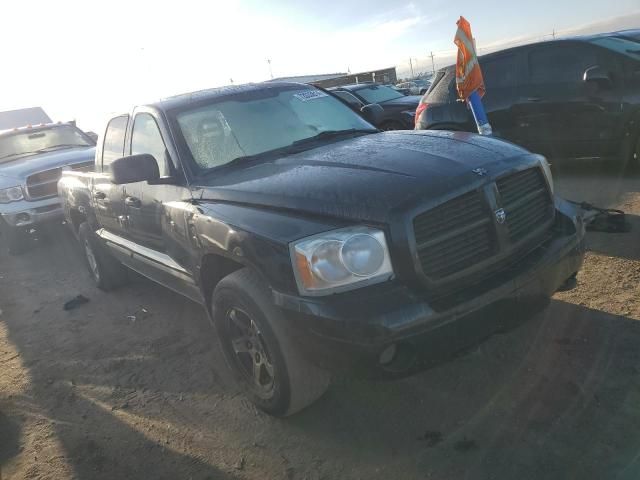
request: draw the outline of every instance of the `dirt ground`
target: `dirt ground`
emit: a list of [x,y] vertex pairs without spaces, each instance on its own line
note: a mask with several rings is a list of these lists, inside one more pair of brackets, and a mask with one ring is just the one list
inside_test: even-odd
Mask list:
[[[55,230],[26,256],[0,258],[0,479],[321,479],[640,479],[640,213],[640,178],[594,165],[567,165],[557,175],[557,190],[566,197],[620,206],[629,213],[634,232],[627,234],[589,234],[589,253],[576,290],[556,295],[547,309],[512,332],[495,336],[463,356],[411,378],[394,382],[340,381],[316,405],[289,419],[275,419],[258,412],[239,394],[228,373],[205,315],[198,306],[144,279],[135,279],[131,286],[106,295],[90,285],[72,239]],[[91,301],[72,311],[63,311],[63,303],[81,293]]]

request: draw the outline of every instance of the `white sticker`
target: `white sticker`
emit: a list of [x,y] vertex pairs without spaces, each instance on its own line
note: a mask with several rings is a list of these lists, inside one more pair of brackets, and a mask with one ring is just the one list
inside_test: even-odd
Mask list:
[[327,94],[319,90],[306,90],[299,93],[292,95],[296,98],[304,102],[311,100],[328,96]]

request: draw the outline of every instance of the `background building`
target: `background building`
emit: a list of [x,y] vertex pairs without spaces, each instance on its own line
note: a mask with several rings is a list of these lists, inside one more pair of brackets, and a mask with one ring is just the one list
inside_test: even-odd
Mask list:
[[387,84],[395,84],[397,81],[396,67],[387,68],[357,73],[341,73],[284,77],[276,78],[269,81],[285,81],[311,84],[326,88],[351,84],[369,82],[375,82]]

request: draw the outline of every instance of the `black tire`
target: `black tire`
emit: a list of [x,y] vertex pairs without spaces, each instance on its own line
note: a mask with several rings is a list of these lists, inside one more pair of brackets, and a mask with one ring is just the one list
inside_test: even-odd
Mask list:
[[90,275],[97,287],[105,291],[109,291],[125,284],[128,278],[126,268],[110,254],[100,242],[87,222],[83,222],[79,227],[78,232],[78,239],[82,249],[84,261]]
[[299,352],[282,322],[276,307],[272,303],[270,290],[254,271],[244,268],[222,279],[217,286],[212,297],[212,308],[214,323],[227,361],[240,385],[257,408],[269,414],[277,416],[287,416],[297,412],[311,404],[325,392],[330,382],[330,374],[308,362]]
[[396,121],[387,121],[382,124],[380,128],[384,131],[403,130],[407,129],[403,126],[403,125]]

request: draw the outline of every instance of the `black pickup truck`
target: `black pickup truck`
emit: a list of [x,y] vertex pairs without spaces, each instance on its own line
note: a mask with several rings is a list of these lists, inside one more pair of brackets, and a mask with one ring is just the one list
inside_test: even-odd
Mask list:
[[416,371],[438,355],[466,347],[493,333],[508,312],[532,312],[560,288],[571,283],[583,261],[583,220],[568,203],[554,197],[551,173],[545,159],[507,142],[461,132],[408,131],[380,132],[363,118],[376,112],[374,104],[359,116],[333,95],[310,86],[290,83],[272,83],[220,88],[173,97],[111,118],[97,145],[95,173],[65,172],[58,186],[67,220],[80,240],[91,275],[99,287],[108,291],[124,283],[129,268],[204,305],[217,331],[226,359],[250,397],[262,410],[275,415],[289,415],[314,401],[327,388],[331,372],[398,377]]

